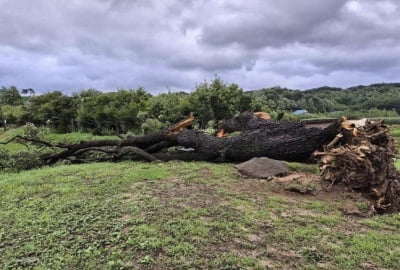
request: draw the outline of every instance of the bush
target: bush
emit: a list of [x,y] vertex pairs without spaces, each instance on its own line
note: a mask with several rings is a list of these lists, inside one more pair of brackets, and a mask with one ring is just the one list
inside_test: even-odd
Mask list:
[[167,126],[157,119],[152,118],[145,120],[145,121],[141,126],[142,130],[144,134],[148,134],[148,133],[160,130],[166,127]]
[[3,105],[1,109],[2,109],[4,119],[8,121],[7,122],[8,125],[13,124],[19,124],[20,122],[20,120],[24,112],[22,106],[15,106],[7,105]]
[[15,154],[10,154],[8,151],[4,150],[0,150],[0,170],[7,171],[16,171],[27,170],[35,168],[38,168],[44,165],[43,161],[42,161],[36,153],[34,153],[26,151],[22,151]]
[[22,135],[26,137],[35,138],[41,139],[42,138],[50,132],[49,128],[45,127],[38,127],[36,126],[32,123],[26,123],[24,127],[23,126],[23,131]]

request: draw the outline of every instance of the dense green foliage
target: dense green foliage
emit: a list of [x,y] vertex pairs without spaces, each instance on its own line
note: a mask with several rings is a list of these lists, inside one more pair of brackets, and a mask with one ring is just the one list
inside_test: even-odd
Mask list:
[[113,133],[111,132],[124,133],[131,129],[138,129],[143,122],[144,118],[144,114],[147,109],[150,95],[141,88],[136,90],[121,90],[114,92],[100,94],[100,93],[93,92],[88,95],[88,92],[79,93],[74,97],[78,108],[77,113],[77,121],[79,126],[84,130],[95,131],[100,134],[101,132]]
[[[359,86],[346,89],[324,87],[303,91],[275,87],[267,89],[245,92],[237,85],[223,82],[220,78],[215,78],[212,82],[199,84],[191,93],[179,92],[169,92],[153,96],[142,88],[103,93],[94,89],[83,90],[70,96],[58,91],[51,92],[35,96],[35,92],[24,89],[20,92],[26,96],[21,96],[16,87],[0,88],[0,116],[12,125],[25,125],[28,121],[38,126],[47,126],[58,132],[84,131],[96,134],[132,133],[144,133],[165,127],[182,119],[190,113],[194,113],[196,117],[196,124],[201,128],[214,128],[220,120],[227,119],[247,110],[268,112],[275,118],[280,112],[285,112],[285,119],[292,120],[314,117],[339,117],[343,115],[351,117],[390,117],[391,124],[397,123],[400,110],[400,84],[376,84],[368,86]],[[306,110],[309,114],[299,115],[291,114],[297,110]]]
[[209,120],[218,121],[224,119],[231,119],[236,113],[248,110],[251,101],[236,84],[232,84],[228,85],[223,83],[220,79],[216,78],[211,84],[204,83],[199,85],[194,92],[190,94],[189,100],[193,107],[193,111],[198,115],[201,127],[206,127]]
[[15,86],[12,86],[8,88],[6,87],[1,87],[0,92],[0,102],[1,104],[14,105],[18,105],[22,104],[23,99],[18,90]]
[[72,130],[74,125],[74,121],[76,117],[76,104],[72,98],[58,91],[47,93],[39,96],[33,97],[25,104],[23,108],[25,112],[22,116],[22,120],[25,122],[29,122],[33,123],[37,125],[50,125],[56,130],[60,132],[67,132]]
[[375,84],[368,86],[362,86],[352,87],[347,89],[324,87],[302,91],[288,89],[277,87],[249,92],[256,107],[256,109],[268,111],[278,111],[276,110],[291,111],[305,109],[311,113],[330,113],[340,111],[367,111],[373,109],[392,111],[400,114],[400,84],[395,83],[391,84]]

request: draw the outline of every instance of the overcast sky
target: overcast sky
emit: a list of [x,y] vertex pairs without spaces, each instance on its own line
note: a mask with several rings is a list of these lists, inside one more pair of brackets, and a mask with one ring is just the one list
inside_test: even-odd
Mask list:
[[70,93],[84,88],[96,88],[100,90],[114,90],[120,88],[137,88],[141,86],[152,93],[180,90],[192,91],[197,83],[211,80],[217,75],[227,82],[237,83],[246,90],[275,86],[304,89],[326,85],[344,87],[362,84],[400,81],[400,0],[358,0],[182,0],[0,0],[0,85],[7,86],[15,85],[19,88],[32,88],[39,92],[58,90]]

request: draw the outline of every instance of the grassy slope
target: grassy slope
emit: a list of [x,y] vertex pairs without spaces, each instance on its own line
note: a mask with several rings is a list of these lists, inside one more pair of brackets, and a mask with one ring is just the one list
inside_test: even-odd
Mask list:
[[219,164],[173,162],[156,164],[125,162],[115,164],[107,163],[55,167],[12,174],[0,174],[0,268],[32,267],[38,269],[246,269],[264,269],[268,267],[275,269],[348,269],[365,268],[365,264],[394,269],[400,265],[400,215],[393,215],[362,219],[342,215],[337,209],[337,201],[317,201],[310,195],[289,196],[277,192],[277,187],[263,180],[245,180],[238,177],[231,165]]

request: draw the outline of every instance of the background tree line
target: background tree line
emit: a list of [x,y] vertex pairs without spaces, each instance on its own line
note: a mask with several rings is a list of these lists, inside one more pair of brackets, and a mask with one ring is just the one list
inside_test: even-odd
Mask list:
[[296,110],[305,110],[314,115],[336,117],[342,114],[353,116],[357,115],[371,117],[391,116],[396,117],[400,112],[400,83],[382,84],[375,84],[368,86],[356,86],[347,89],[324,87],[302,91],[278,87],[267,88],[258,90],[245,92],[236,84],[225,83],[219,77],[209,83],[205,82],[197,85],[192,93],[180,92],[169,92],[156,95],[152,95],[142,88],[103,93],[95,89],[88,89],[69,95],[56,91],[35,95],[33,88],[19,90],[13,86],[0,88],[0,117],[10,125],[23,125],[29,122],[39,126],[48,126],[56,132],[86,131],[98,134],[127,133],[145,133],[165,127],[182,119],[192,111],[197,117],[196,124],[201,128],[215,128],[218,121],[231,118],[245,110],[269,112],[273,117],[284,111],[286,119],[297,119],[301,117],[290,113]]

